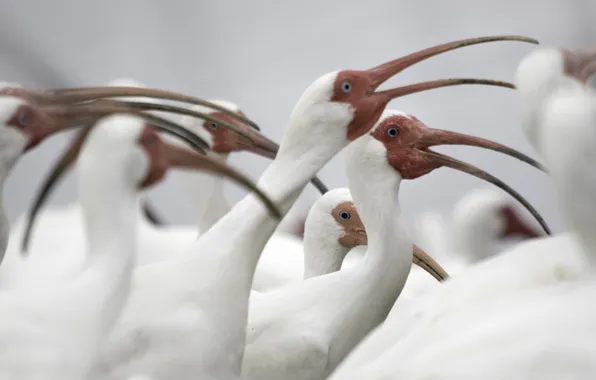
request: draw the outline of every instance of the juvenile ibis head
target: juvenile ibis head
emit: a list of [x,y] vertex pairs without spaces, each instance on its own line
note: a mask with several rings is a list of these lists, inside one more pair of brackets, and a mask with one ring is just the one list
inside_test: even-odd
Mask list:
[[[278,149],[278,145],[261,134],[253,128],[237,119],[231,117],[227,114],[201,105],[192,106],[192,110],[209,115],[217,120],[202,120],[188,116],[184,116],[180,123],[205,140],[212,151],[223,158],[226,158],[232,152],[248,151],[269,158],[274,158]],[[236,104],[223,100],[211,100],[210,102],[241,116],[246,117]],[[218,119],[236,126],[244,134],[239,134],[232,130],[221,126]]]
[[[340,263],[351,248],[368,244],[368,235],[348,188],[337,188],[331,190],[318,199],[309,212],[305,224],[305,233],[313,236],[305,236],[305,240],[316,238],[327,241],[331,236],[340,246],[346,249],[342,252],[344,257],[339,257]],[[418,246],[414,245],[413,250],[413,262],[426,271],[439,281],[446,280],[449,276],[444,269]],[[311,260],[338,259],[326,257],[307,257]],[[334,222],[329,222],[330,217]]]
[[33,105],[22,99],[8,96],[0,96],[0,123],[2,127],[0,130],[0,139],[2,142],[2,151],[4,155],[10,155],[14,161],[22,153],[33,147],[45,138],[54,133],[58,132],[67,128],[67,126],[61,123],[58,118],[54,117],[53,110],[42,106]]
[[501,180],[480,169],[446,155],[433,151],[429,147],[447,144],[460,144],[474,146],[492,150],[527,161],[525,154],[491,141],[453,132],[429,128],[414,116],[397,111],[386,110],[375,126],[370,132],[370,138],[366,139],[366,143],[377,145],[377,152],[398,172],[402,179],[415,179],[427,174],[438,168],[447,167],[464,172],[489,182],[507,192],[526,207],[538,221],[546,232],[551,232],[541,216],[528,201]]
[[330,236],[343,247],[348,249],[361,245],[367,245],[367,238],[365,230],[359,215],[356,209],[348,188],[337,188],[329,191],[316,201],[309,211],[305,223],[305,239],[312,238],[323,240],[327,240]]
[[531,143],[538,148],[538,129],[539,125],[538,118],[545,100],[556,90],[564,87],[581,89],[596,75],[596,46],[572,51],[567,49],[547,48],[534,51],[526,56],[518,66],[515,77],[515,82],[519,92],[523,128]]

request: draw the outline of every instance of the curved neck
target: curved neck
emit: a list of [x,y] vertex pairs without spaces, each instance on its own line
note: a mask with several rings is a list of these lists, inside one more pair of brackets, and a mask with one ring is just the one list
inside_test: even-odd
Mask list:
[[[257,263],[263,249],[279,223],[253,194],[249,194],[239,202],[205,234],[199,239],[197,249],[202,246],[218,247],[216,253],[221,260],[230,260],[230,267],[236,268],[234,286],[241,287],[248,297]],[[283,140],[278,153],[274,160],[261,176],[257,184],[278,206],[283,215],[287,213],[311,178],[336,154],[345,146],[346,140],[337,139],[326,144],[319,142],[320,136],[312,136],[312,134],[296,134],[307,121],[293,117],[290,127]],[[333,126],[322,124],[318,128],[332,128]]]
[[586,205],[593,205],[596,200],[595,194],[594,177],[590,175],[586,175],[582,168],[577,169],[573,168],[567,171],[567,177],[557,185],[558,190],[563,207],[571,228],[577,235],[583,246],[587,261],[591,264],[593,272],[596,272],[596,234],[594,233],[596,226],[596,214],[593,207],[586,207]]
[[340,270],[344,259],[350,249],[339,244],[337,237],[333,235],[328,234],[326,230],[318,228],[315,232],[308,228],[305,232],[303,241],[304,253],[304,279],[315,277],[335,272]]
[[110,170],[109,165],[100,166],[100,162],[95,162],[79,172],[79,198],[82,209],[83,219],[88,242],[89,252],[87,258],[88,265],[108,271],[113,279],[111,283],[118,284],[117,278],[129,272],[134,264],[134,256],[137,233],[137,223],[139,211],[137,190],[121,170]]
[[360,215],[368,236],[368,247],[363,262],[359,267],[362,274],[362,292],[370,299],[375,299],[375,304],[379,306],[377,317],[382,319],[388,313],[404,286],[412,264],[412,243],[407,230],[400,219],[401,212],[398,200],[398,194],[401,178],[384,160],[382,164],[372,164],[367,160],[363,160],[359,157],[349,157],[348,162],[348,180],[351,194]]
[[13,141],[7,141],[11,146],[4,146],[3,139],[0,139],[0,189],[2,189],[2,194],[0,194],[0,264],[3,261],[6,251],[10,234],[10,225],[4,205],[3,192],[5,182],[11,171],[20,156],[15,151],[17,143]]

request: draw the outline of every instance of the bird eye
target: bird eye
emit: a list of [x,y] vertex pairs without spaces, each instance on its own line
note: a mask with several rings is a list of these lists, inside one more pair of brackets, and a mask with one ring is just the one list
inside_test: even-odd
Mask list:
[[399,136],[398,135],[399,133],[397,128],[389,128],[387,131],[388,136],[393,137]]
[[209,124],[209,128],[212,130],[213,130],[217,129],[218,125],[216,123],[212,122]]
[[20,127],[26,127],[29,119],[29,111],[26,107],[22,107],[19,111],[17,117],[17,123],[18,123]]
[[351,213],[347,211],[341,211],[339,215],[340,219],[344,220],[345,221],[349,220],[351,217]]
[[347,93],[349,93],[352,89],[352,85],[350,81],[346,80],[343,80],[341,84],[341,88],[342,92]]

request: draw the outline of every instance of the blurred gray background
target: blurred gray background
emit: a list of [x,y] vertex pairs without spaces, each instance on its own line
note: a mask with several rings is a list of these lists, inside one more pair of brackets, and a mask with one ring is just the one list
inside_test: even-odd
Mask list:
[[[236,102],[248,116],[259,123],[267,136],[280,142],[290,112],[302,91],[319,75],[335,69],[363,69],[431,45],[468,37],[498,34],[521,34],[537,38],[545,45],[576,47],[596,42],[596,0],[407,1],[387,0],[361,1],[251,1],[133,0],[91,1],[69,0],[5,0],[0,3],[0,79],[42,88],[103,84],[118,77],[131,77],[148,85],[192,94],[206,98],[222,98]],[[463,86],[418,94],[393,101],[389,106],[415,115],[429,126],[477,135],[507,144],[535,157],[535,153],[521,134],[514,92],[506,89],[474,86]],[[535,47],[527,44],[505,42],[467,48],[432,59],[410,69],[391,82],[403,84],[442,77],[484,77],[512,81],[515,69],[521,58]],[[476,165],[503,179],[528,198],[557,232],[563,230],[565,225],[546,175],[510,158],[468,147],[451,147],[439,149]],[[454,202],[472,188],[484,185],[477,179],[442,168],[420,180],[404,182],[400,196],[404,212],[410,218],[425,210],[449,211]],[[25,210],[46,169],[70,137],[62,134],[53,138],[22,159],[5,185],[5,201],[10,217],[14,219]],[[172,223],[194,222],[195,216],[177,182],[171,178],[150,193],[161,213]],[[330,187],[346,186],[343,158],[340,154],[319,173]],[[242,153],[232,157],[231,162],[257,178],[268,163],[265,159]],[[71,173],[51,200],[55,206],[76,200],[75,174]],[[306,210],[318,195],[310,185],[299,201]],[[236,202],[244,193],[232,184],[227,187],[228,200]]]

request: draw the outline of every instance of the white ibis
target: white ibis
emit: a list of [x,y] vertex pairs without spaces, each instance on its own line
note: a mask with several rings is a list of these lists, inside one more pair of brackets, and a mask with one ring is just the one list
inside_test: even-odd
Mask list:
[[[4,186],[4,182],[21,155],[48,136],[65,128],[63,124],[56,122],[44,107],[33,107],[26,102],[12,97],[0,96],[0,124],[1,128],[0,139],[0,187]],[[8,220],[3,207],[0,204],[0,261],[2,261],[8,244],[10,229]],[[3,82],[0,86],[0,92],[6,86],[17,87],[17,84]]]
[[[358,347],[331,378],[335,379],[416,377],[407,370],[402,371],[396,361],[409,362],[406,352],[413,349],[427,360],[434,363],[427,353],[449,355],[452,364],[432,367],[436,374],[449,379],[445,371],[453,370],[460,376],[473,378],[482,372],[484,378],[563,378],[586,368],[580,354],[575,362],[562,352],[571,342],[564,327],[576,323],[578,330],[592,341],[591,327],[584,324],[582,318],[569,319],[561,315],[574,316],[587,315],[594,320],[590,302],[579,302],[565,290],[570,281],[583,281],[592,269],[587,264],[591,261],[593,217],[587,205],[594,203],[591,170],[581,163],[590,162],[596,142],[593,132],[594,119],[594,95],[584,87],[588,78],[596,72],[596,50],[572,52],[556,55],[553,50],[532,53],[518,69],[518,81],[524,100],[532,99],[528,95],[541,96],[533,105],[536,114],[526,113],[524,119],[526,132],[546,161],[574,229],[572,233],[529,241],[471,267],[442,286],[429,291],[424,297],[393,310],[389,318]],[[574,350],[574,355],[584,352],[591,357],[593,353],[582,346],[583,338],[575,335],[578,350]],[[544,83],[532,83],[531,77],[520,79],[520,73],[531,74],[533,66],[536,74],[551,74],[536,76]],[[415,363],[418,376],[429,376],[428,371]],[[540,61],[540,57],[551,57],[550,65]],[[454,332],[452,336],[435,335],[448,331]],[[538,69],[553,68],[553,64],[564,71]],[[427,344],[437,343],[437,348],[426,348]],[[554,300],[559,297],[566,298],[559,304]],[[475,357],[463,349],[475,350]],[[540,88],[549,93],[531,92]],[[527,339],[513,343],[514,337]],[[567,64],[564,57],[573,57]],[[466,363],[455,360],[465,357]],[[577,312],[569,306],[573,304],[577,307]],[[509,351],[502,347],[516,347]],[[497,347],[501,353],[490,350]],[[447,344],[442,341],[451,338]]]
[[[0,309],[3,315],[3,323],[0,332],[1,351],[0,360],[0,378],[80,379],[85,377],[94,361],[98,347],[107,335],[127,299],[134,260],[137,215],[136,206],[136,194],[139,186],[148,186],[160,180],[170,165],[190,169],[220,172],[242,183],[250,183],[247,178],[218,162],[191,151],[163,143],[153,128],[148,126],[141,118],[116,114],[102,119],[91,132],[79,160],[79,191],[89,248],[86,261],[80,269],[63,277],[39,275],[35,282],[24,286],[11,287],[0,294]],[[4,107],[5,125],[13,125],[18,128],[27,128],[32,125],[42,130],[40,123],[46,120],[19,99],[7,100],[13,112]],[[21,150],[28,139],[21,138]],[[22,136],[22,132],[15,128],[15,132]]]
[[[256,266],[263,248],[278,224],[253,196],[249,195],[239,202],[208,231],[204,233],[188,253],[174,260],[152,264],[136,270],[130,300],[97,366],[98,375],[120,377],[145,374],[151,377],[184,379],[207,378],[236,378],[240,376],[245,341],[249,296]],[[504,37],[488,37],[448,43],[421,51],[367,70],[336,71],[321,76],[305,90],[291,114],[288,127],[276,157],[260,178],[259,184],[276,202],[283,213],[287,212],[309,180],[337,153],[352,141],[370,130],[389,101],[397,97],[434,88],[467,83],[510,86],[501,82],[454,79],[426,82],[383,91],[376,91],[381,84],[406,68],[429,57],[470,44],[499,40]],[[95,93],[86,96],[78,91],[54,93],[55,97],[71,100],[75,97],[80,101],[99,95]],[[145,96],[151,91],[138,89],[125,91],[128,95]],[[100,96],[121,96],[118,91],[102,90]],[[510,39],[529,41],[519,37],[506,37]]]
[[[362,262],[354,267],[331,274],[314,278],[264,295],[251,304],[243,372],[247,379],[298,379],[325,378],[368,333],[383,321],[393,306],[405,284],[412,260],[412,245],[400,216],[397,192],[402,179],[416,179],[440,167],[447,166],[481,178],[503,187],[502,182],[479,169],[427,149],[433,146],[448,144],[463,144],[491,149],[522,159],[523,154],[493,142],[451,132],[428,128],[413,116],[396,111],[385,111],[375,127],[349,147],[347,170],[350,190],[368,234],[368,249]],[[445,279],[444,271],[418,256],[420,266],[438,279]]]
[[[340,378],[395,379],[408,378],[417,379],[437,377],[444,379],[479,378],[489,379],[520,378],[532,380],[545,379],[590,379],[596,370],[594,342],[596,335],[594,298],[596,294],[595,243],[593,232],[596,225],[596,214],[592,206],[596,201],[596,182],[591,165],[596,155],[596,94],[593,90],[579,86],[564,86],[554,90],[541,106],[534,135],[547,164],[564,210],[580,245],[560,245],[556,247],[561,261],[574,260],[579,273],[573,277],[559,269],[560,277],[558,281],[548,281],[508,293],[480,299],[464,308],[454,309],[449,313],[430,315],[408,336],[373,362]],[[542,257],[551,262],[554,254],[547,249],[541,256],[530,251],[518,253],[531,255],[536,268],[530,262],[520,263],[527,277],[536,278],[535,270],[543,270]],[[591,76],[596,72],[596,53],[582,67],[591,67]],[[501,271],[502,281],[509,281],[509,276]],[[510,269],[517,269],[515,261],[510,260]],[[469,281],[467,286],[487,286]]]
[[[527,239],[541,236],[520,214],[517,208],[506,195],[496,189],[488,188],[478,188],[467,193],[454,205],[449,222],[435,212],[422,214],[416,224],[416,237],[420,244],[433,254],[451,276],[455,276],[470,265],[490,257],[502,250],[503,240],[509,238],[520,238]],[[398,303],[418,296],[437,284],[418,268],[413,268]]]
[[[9,252],[12,252],[10,264],[1,269],[16,281],[25,281],[28,277],[22,274],[14,276],[13,271],[33,273],[31,268],[37,268],[45,272],[66,273],[81,265],[84,257],[79,254],[85,251],[86,241],[81,224],[81,211],[77,204],[46,210],[40,215],[35,211],[31,212],[29,223],[33,223],[38,215],[36,232],[33,246],[28,251],[27,260],[20,260],[19,247],[27,219],[21,218],[13,230]],[[171,258],[188,247],[196,237],[196,228],[169,228],[165,229],[157,228],[142,215],[139,208],[139,241],[136,265],[141,266],[152,262]],[[276,148],[274,144],[243,124],[239,124],[247,135],[252,132],[250,140],[242,135],[226,133],[227,129],[222,125],[218,134],[223,136],[216,143],[221,140],[228,144],[223,147],[217,146],[218,150],[231,148],[253,150],[257,153],[273,155]],[[40,210],[51,190],[77,155],[73,153],[79,149],[86,134],[81,133],[54,169],[35,203],[35,210]],[[222,186],[222,178],[211,173],[184,172],[179,173],[187,177],[199,176],[203,179],[214,179]],[[144,85],[131,79],[118,79],[109,83],[113,86],[124,85],[142,87]],[[215,115],[211,112],[210,120],[219,120],[215,117],[226,117],[226,113],[220,112]],[[60,254],[48,255],[44,253],[49,247]],[[201,137],[208,138],[208,141],[213,142],[206,133],[201,133]],[[231,118],[226,118],[223,123],[236,121]],[[201,199],[202,203],[209,204],[209,199]],[[267,153],[263,153],[267,148],[271,149]],[[195,115],[205,109],[200,109]],[[190,120],[184,120],[187,125]],[[204,130],[199,127],[199,133]],[[255,143],[260,145],[255,147]]]

